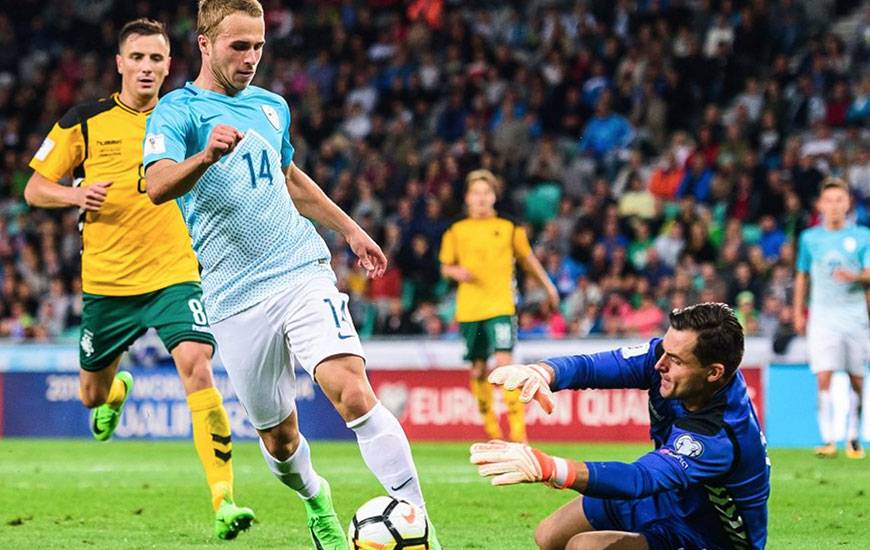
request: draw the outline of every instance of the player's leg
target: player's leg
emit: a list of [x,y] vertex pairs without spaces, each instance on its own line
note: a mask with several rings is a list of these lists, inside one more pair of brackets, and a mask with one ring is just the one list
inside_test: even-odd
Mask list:
[[466,352],[465,357],[470,363],[470,388],[478,404],[478,408],[484,425],[484,429],[489,439],[502,439],[502,433],[494,408],[493,387],[487,380],[488,371],[487,366],[487,360],[492,353],[485,328],[485,321],[461,322],[459,327],[465,343]]
[[132,391],[133,377],[127,372],[116,372],[123,352],[146,330],[139,324],[139,297],[112,297],[84,294],[80,343],[80,399],[85,406],[91,409],[90,428],[95,439],[102,441],[109,439],[119,423],[124,404]]
[[232,539],[250,526],[254,518],[253,510],[235,505],[233,494],[232,444],[230,421],[222,402],[222,396],[215,387],[212,373],[211,360],[215,344],[201,300],[201,289],[198,283],[181,283],[153,292],[149,301],[143,309],[143,319],[147,326],[155,328],[164,344],[171,354],[184,389],[191,415],[191,424],[194,446],[204,470],[211,497],[211,502],[215,515],[215,535],[222,539]]
[[845,359],[840,339],[829,331],[822,331],[812,322],[807,331],[807,347],[811,371],[815,374],[817,383],[817,419],[822,445],[815,449],[816,455],[820,457],[834,457],[837,453],[835,441],[835,429],[833,417],[833,401],[830,391],[832,372],[843,368]]
[[650,546],[647,543],[646,539],[642,534],[618,531],[594,531],[580,534],[573,537],[564,548],[568,550],[649,550]]
[[595,530],[586,517],[583,504],[584,497],[580,496],[564,505],[541,521],[534,533],[535,542],[541,550],[563,550],[570,540],[577,534]]
[[299,430],[295,410],[295,386],[290,357],[281,324],[275,313],[282,308],[280,301],[283,295],[269,299],[247,310],[211,325],[219,346],[219,353],[238,397],[260,437],[261,453],[270,470],[280,482],[294,491],[304,501],[311,535],[317,545],[331,550],[344,549],[347,545],[343,528],[333,508],[329,486],[313,469],[309,444]]
[[850,380],[849,403],[849,411],[847,423],[847,440],[845,453],[847,458],[862,459],[866,456],[861,443],[862,410],[863,406],[864,373],[870,356],[870,331],[860,329],[856,334],[847,339],[847,347],[848,359],[846,367]]
[[[347,295],[338,292],[333,282],[325,278],[311,280],[300,286],[287,305],[285,331],[291,349],[301,365],[316,381],[357,438],[361,454],[366,464],[391,496],[409,501],[425,511],[425,504],[407,436],[398,420],[377,399],[365,373],[364,354],[354,326],[347,309]],[[432,548],[439,550],[440,546],[433,530],[430,537]]]
[[[516,329],[515,318],[508,316],[501,316],[487,322],[487,327],[494,349],[495,363],[497,367],[513,363],[512,351],[516,340]],[[503,390],[510,430],[509,439],[515,442],[525,442],[527,439],[525,419],[525,405],[519,400],[520,390]]]

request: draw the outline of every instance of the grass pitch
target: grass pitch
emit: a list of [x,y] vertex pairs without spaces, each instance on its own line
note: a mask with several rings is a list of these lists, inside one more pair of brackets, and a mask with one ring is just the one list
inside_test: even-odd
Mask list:
[[[233,543],[220,541],[212,537],[212,513],[203,474],[190,442],[111,442],[107,444],[78,440],[26,440],[0,439],[0,547],[7,549],[79,548],[98,549],[258,548],[309,549],[302,503],[270,475],[255,444],[235,442],[234,460],[237,502],[254,508],[260,521]],[[443,545],[449,550],[484,549],[535,549],[531,535],[537,522],[572,497],[574,493],[535,486],[492,488],[468,462],[467,444],[415,444],[414,451],[431,514]],[[870,548],[870,461],[818,460],[806,450],[773,450],[773,476],[768,545],[769,549]],[[355,509],[368,499],[384,492],[365,466],[354,443],[311,442],[315,466],[331,482],[336,506],[343,522],[348,522]],[[555,454],[595,460],[632,460],[648,449],[643,445],[542,445]]]

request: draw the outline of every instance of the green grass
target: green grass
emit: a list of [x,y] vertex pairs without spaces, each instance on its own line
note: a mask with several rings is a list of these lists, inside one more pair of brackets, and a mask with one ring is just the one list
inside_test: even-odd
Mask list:
[[[269,474],[254,443],[235,443],[234,458],[237,502],[255,508],[260,522],[234,542],[221,542],[212,538],[212,516],[204,478],[190,442],[111,442],[107,444],[74,440],[5,440],[0,440],[0,547],[5,549],[82,548],[142,549],[147,548],[308,548],[302,503]],[[531,549],[533,527],[551,511],[571,498],[573,493],[534,486],[492,489],[467,462],[467,444],[416,444],[414,450],[432,516],[447,550],[484,549]],[[868,461],[818,460],[805,450],[778,450],[771,453],[773,464],[773,491],[770,504],[769,549],[870,548],[870,477]],[[358,505],[383,491],[364,466],[354,443],[311,443],[318,472],[330,479],[341,520],[347,522]],[[642,445],[544,445],[549,452],[593,460],[631,460],[646,450]]]

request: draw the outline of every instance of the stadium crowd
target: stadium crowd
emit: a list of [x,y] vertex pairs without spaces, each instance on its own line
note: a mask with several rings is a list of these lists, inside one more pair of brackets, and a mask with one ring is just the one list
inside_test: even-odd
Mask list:
[[[667,310],[698,301],[724,301],[736,306],[746,333],[769,336],[788,330],[797,233],[818,221],[813,202],[825,175],[844,177],[851,185],[856,222],[867,224],[870,205],[870,8],[853,36],[842,37],[829,30],[832,16],[857,6],[858,2],[806,3],[795,0],[660,0],[485,2],[418,0],[287,2],[265,0],[268,39],[255,83],[286,96],[292,110],[295,160],[382,245],[391,263],[384,278],[367,281],[342,242],[328,234],[340,287],[352,296],[352,313],[362,335],[452,335],[454,291],[438,274],[440,235],[462,213],[465,173],[483,166],[503,178],[498,209],[525,224],[535,251],[561,293],[561,311],[547,311],[545,293],[521,278],[519,284],[519,338],[657,334],[667,323]],[[21,198],[32,156],[53,123],[74,103],[108,95],[118,86],[114,59],[117,29],[128,19],[146,15],[166,22],[172,38],[172,69],[163,91],[177,88],[196,73],[195,2],[20,1],[0,18],[0,337],[43,340],[76,334],[81,312],[78,213],[29,209]]]

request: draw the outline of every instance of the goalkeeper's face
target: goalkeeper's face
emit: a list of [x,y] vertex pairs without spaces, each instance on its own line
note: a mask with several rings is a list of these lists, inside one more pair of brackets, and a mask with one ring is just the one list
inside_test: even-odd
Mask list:
[[661,377],[660,394],[666,399],[680,399],[687,408],[693,409],[693,405],[703,405],[705,400],[718,389],[725,368],[719,363],[704,367],[694,353],[698,333],[692,330],[677,330],[671,327],[665,335],[662,342],[663,353],[655,366]]
[[226,17],[220,24],[213,39],[200,35],[200,48],[203,55],[203,64],[207,66],[214,80],[231,95],[245,89],[254,78],[258,64],[262,56],[263,47],[265,43],[265,26],[263,17],[256,17],[237,12]]
[[116,56],[117,71],[122,75],[122,88],[140,98],[149,99],[156,97],[168,73],[170,64],[169,45],[162,34],[143,35],[137,34],[130,34],[120,47],[120,52]]

